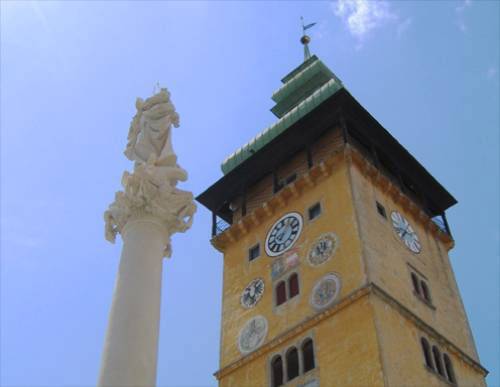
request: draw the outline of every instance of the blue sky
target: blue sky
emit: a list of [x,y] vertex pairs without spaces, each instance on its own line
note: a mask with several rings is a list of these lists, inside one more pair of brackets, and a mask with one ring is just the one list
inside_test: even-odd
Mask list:
[[[483,365],[490,370],[489,386],[500,385],[499,350],[499,5],[497,1],[417,2],[355,2],[97,2],[1,2],[1,245],[0,384],[7,386],[80,386],[95,385],[121,246],[108,244],[103,237],[103,213],[120,187],[121,174],[133,165],[122,155],[136,97],[149,97],[157,81],[168,87],[181,118],[181,128],[174,130],[174,148],[191,177],[182,187],[198,194],[221,177],[220,161],[274,121],[270,96],[283,76],[302,62],[299,16],[318,23],[311,31],[311,49],[339,76],[350,91],[460,202],[447,213],[457,243],[450,256]],[[200,207],[191,231],[173,237],[174,258],[165,262],[158,381],[161,386],[214,386],[218,360],[222,258],[210,245],[210,214]]]

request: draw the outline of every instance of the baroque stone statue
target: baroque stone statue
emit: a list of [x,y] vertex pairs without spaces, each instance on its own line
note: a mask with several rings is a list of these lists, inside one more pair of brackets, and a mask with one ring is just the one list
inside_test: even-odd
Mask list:
[[[104,214],[105,224],[105,235],[107,240],[114,243],[116,236],[130,219],[147,215],[151,215],[160,220],[171,235],[177,232],[184,232],[192,225],[193,217],[196,210],[192,193],[177,188],[177,182],[187,180],[187,172],[177,164],[177,157],[173,151],[171,139],[172,126],[179,127],[179,117],[170,99],[170,93],[163,87],[157,94],[145,100],[138,98],[136,102],[137,113],[133,118],[130,126],[125,154],[130,160],[134,161],[134,169],[132,173],[125,171],[122,178],[122,185],[124,190],[116,193],[115,200]],[[163,254],[168,258],[171,254],[171,246],[169,241]]]

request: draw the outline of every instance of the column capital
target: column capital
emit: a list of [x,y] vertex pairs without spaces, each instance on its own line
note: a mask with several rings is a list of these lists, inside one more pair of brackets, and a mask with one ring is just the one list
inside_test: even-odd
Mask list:
[[[105,238],[114,244],[117,233],[122,233],[128,222],[139,220],[155,220],[163,226],[168,236],[168,241],[165,247],[164,256],[170,257],[171,249],[169,236],[177,232],[184,232],[191,227],[196,207],[191,192],[180,190],[167,182],[158,186],[153,176],[146,166],[139,165],[132,174],[126,171],[123,175],[122,184],[125,190],[116,192],[114,201],[104,213],[105,225]],[[180,172],[172,167],[170,172],[174,174]]]

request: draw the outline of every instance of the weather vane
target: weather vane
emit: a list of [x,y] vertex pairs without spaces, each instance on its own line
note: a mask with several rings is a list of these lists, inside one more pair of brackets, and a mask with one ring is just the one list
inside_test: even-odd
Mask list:
[[308,45],[311,39],[307,34],[306,36],[306,30],[310,29],[312,27],[316,24],[316,22],[310,23],[306,25],[304,23],[304,18],[301,16],[303,35],[300,40],[301,42],[304,46],[304,61],[308,60],[311,56]]

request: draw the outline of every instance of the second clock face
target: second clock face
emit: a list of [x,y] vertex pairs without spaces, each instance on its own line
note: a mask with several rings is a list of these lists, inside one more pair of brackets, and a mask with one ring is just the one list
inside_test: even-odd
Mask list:
[[421,245],[418,236],[409,223],[399,212],[395,211],[391,213],[391,218],[393,226],[395,231],[399,237],[410,250],[415,253],[419,253],[421,250]]
[[271,228],[266,238],[265,248],[267,255],[272,257],[280,255],[292,247],[300,235],[303,223],[301,215],[294,212],[285,215],[276,221],[276,222]]

